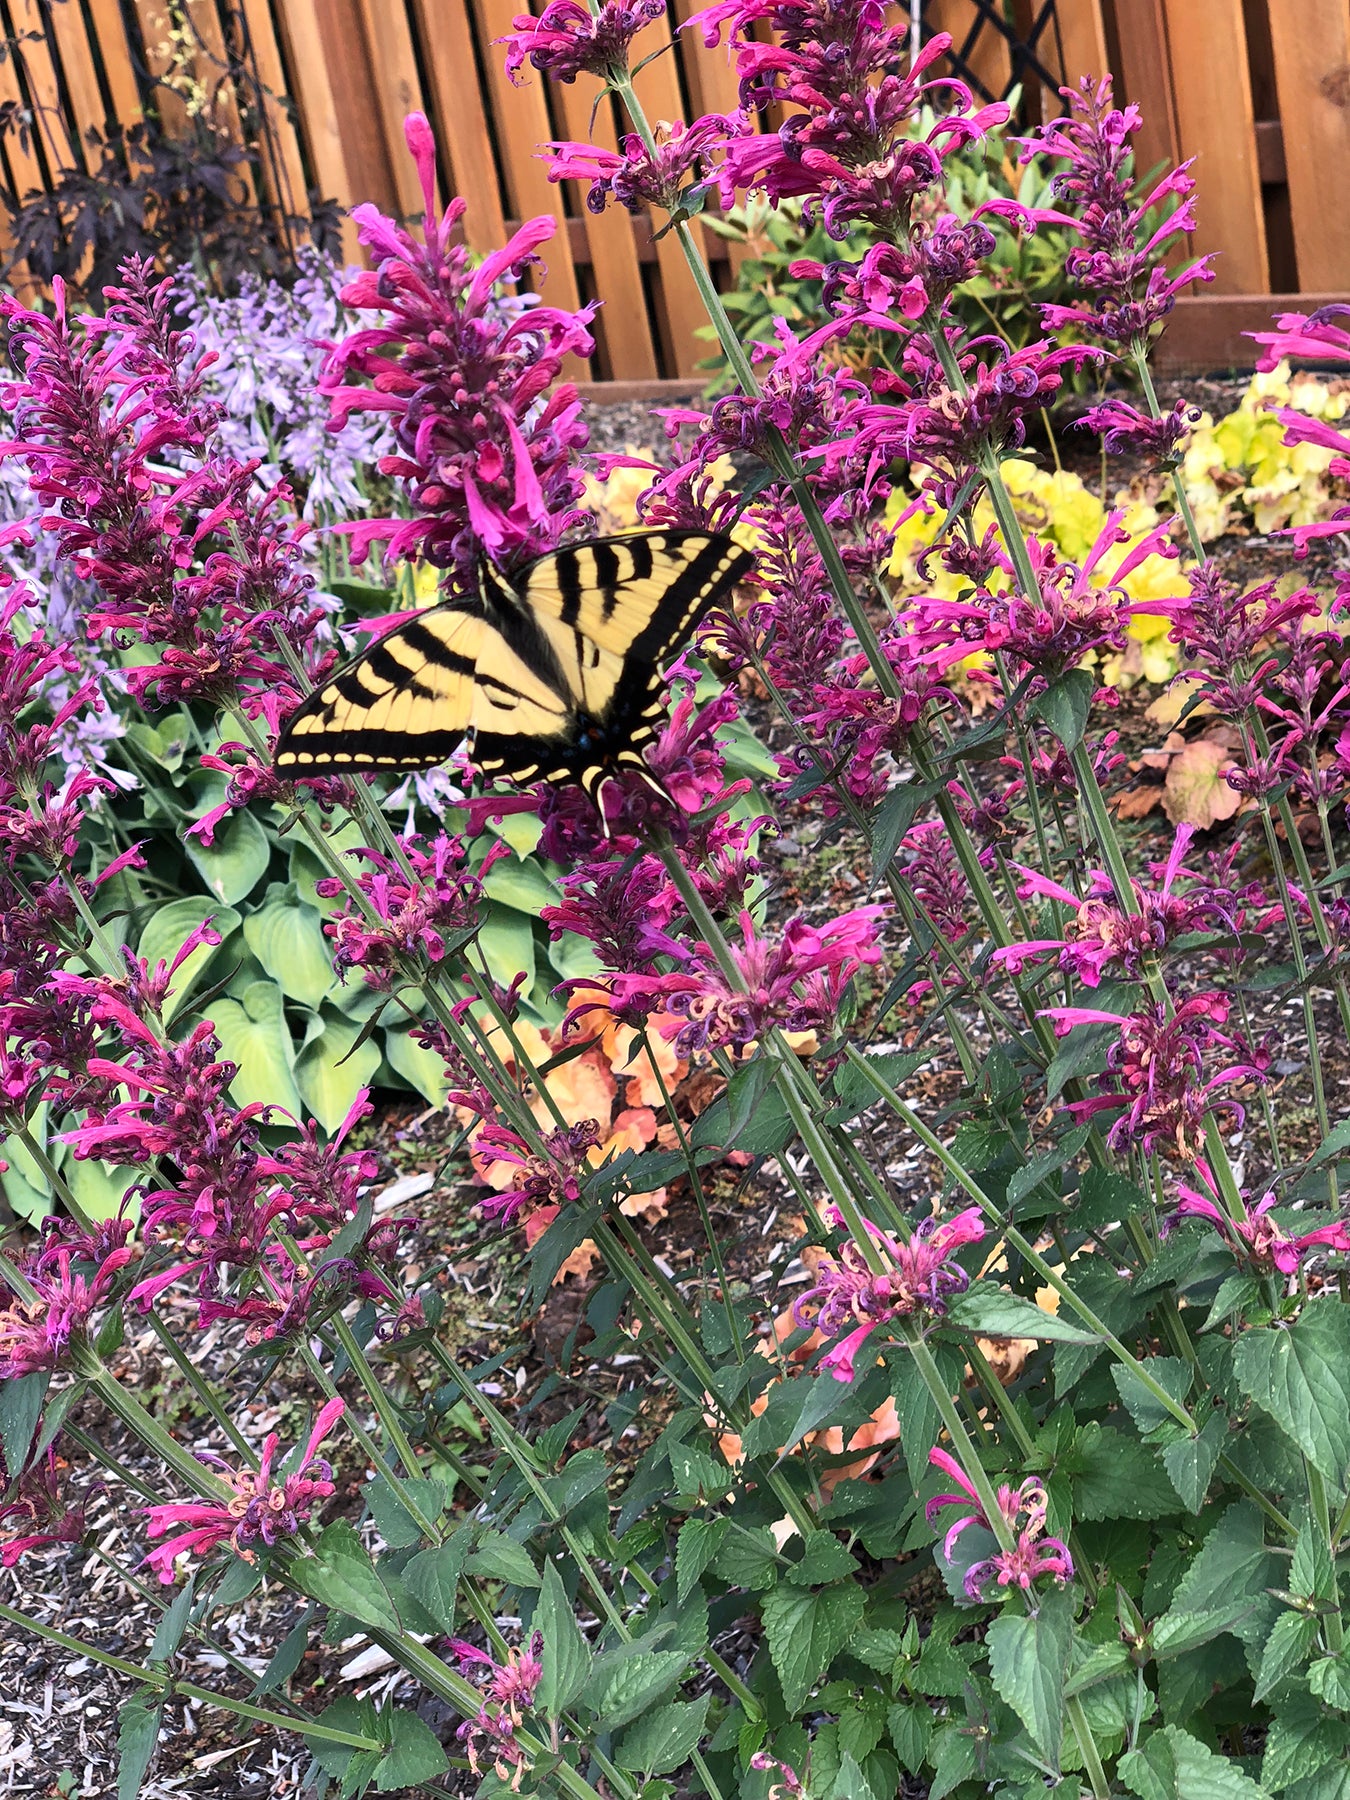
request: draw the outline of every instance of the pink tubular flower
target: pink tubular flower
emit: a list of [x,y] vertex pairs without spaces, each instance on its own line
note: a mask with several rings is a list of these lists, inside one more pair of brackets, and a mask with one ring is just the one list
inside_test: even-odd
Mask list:
[[485,1697],[477,1717],[460,1725],[457,1733],[474,1774],[482,1773],[482,1764],[488,1763],[501,1781],[508,1781],[513,1792],[519,1790],[525,1767],[525,1754],[514,1735],[527,1708],[532,1707],[542,1672],[543,1637],[536,1631],[524,1647],[506,1653],[505,1661],[499,1664],[493,1656],[459,1639],[450,1640],[449,1651],[457,1659],[462,1674],[478,1683]]
[[[861,1245],[849,1237],[837,1256],[821,1255],[816,1268],[816,1284],[792,1303],[794,1321],[834,1339],[851,1324],[852,1328],[822,1359],[820,1366],[842,1383],[854,1380],[856,1358],[867,1338],[877,1327],[893,1319],[917,1316],[942,1317],[949,1297],[966,1289],[970,1277],[953,1259],[958,1248],[982,1240],[986,1229],[978,1208],[969,1208],[949,1220],[925,1219],[904,1244],[864,1220],[871,1241],[882,1254],[885,1270],[874,1272]],[[833,1224],[843,1223],[835,1209],[830,1209]]]
[[354,879],[366,901],[364,910],[348,897],[348,881],[325,877],[315,885],[322,898],[346,900],[344,910],[326,922],[325,930],[334,941],[334,969],[342,979],[351,968],[361,968],[370,987],[387,988],[394,984],[407,960],[422,955],[431,963],[439,962],[478,927],[482,897],[481,875],[507,850],[499,845],[469,874],[464,840],[441,833],[424,846],[415,838],[399,837],[407,867],[389,855],[368,849],[359,852],[371,868]]
[[584,71],[606,80],[613,70],[627,68],[630,41],[646,25],[665,14],[665,0],[605,0],[594,10],[583,0],[549,0],[538,18],[523,12],[513,18],[511,32],[497,41],[508,45],[505,67],[511,81],[518,84],[527,61],[551,80],[571,83]]
[[1185,894],[1173,891],[1185,872],[1183,864],[1195,828],[1184,824],[1178,827],[1167,863],[1150,865],[1157,886],[1131,881],[1137,912],[1126,914],[1117,903],[1109,874],[1101,870],[1090,870],[1086,900],[1032,869],[1016,864],[1024,879],[1019,896],[1055,900],[1071,912],[1065,937],[1034,940],[994,951],[992,960],[1016,974],[1030,961],[1055,952],[1060,966],[1092,989],[1108,974],[1138,979],[1147,961],[1160,955],[1169,943],[1185,932],[1234,923],[1235,897],[1225,890],[1194,882]]
[[[907,57],[906,27],[890,22],[877,0],[718,0],[689,21],[687,28],[701,28],[707,45],[715,45],[725,24],[736,54],[743,107],[753,111],[780,104],[792,108],[778,132],[736,140],[729,145],[721,179],[726,204],[742,188],[764,187],[771,200],[803,195],[832,237],[843,240],[856,220],[874,224],[882,237],[898,244],[908,238],[913,199],[938,179],[944,155],[1009,117],[1002,102],[974,112],[971,92],[957,81],[922,79],[952,43],[947,33],[936,34],[912,60]],[[907,130],[926,103],[939,115],[922,140]],[[759,38],[763,25],[773,29],[773,42]]]
[[[1015,1545],[971,1566],[963,1581],[966,1595],[974,1601],[984,1597],[982,1590],[992,1579],[1003,1588],[1015,1586],[1027,1592],[1038,1577],[1049,1576],[1061,1585],[1073,1578],[1073,1561],[1063,1541],[1044,1535],[1048,1503],[1044,1484],[1032,1476],[1015,1488],[1006,1483],[997,1489],[996,1503],[1003,1522],[1015,1538]],[[956,1483],[960,1492],[936,1495],[925,1504],[925,1515],[930,1525],[944,1506],[968,1508],[950,1527],[943,1542],[943,1557],[950,1562],[961,1534],[972,1524],[993,1530],[976,1490],[954,1457],[936,1445],[930,1452],[928,1461]]]
[[72,1251],[56,1249],[46,1270],[33,1267],[25,1273],[33,1293],[31,1299],[13,1291],[0,1314],[0,1380],[16,1379],[42,1370],[51,1371],[64,1366],[68,1360],[72,1339],[84,1333],[95,1310],[107,1300],[117,1272],[132,1259],[134,1252],[125,1245],[110,1252],[91,1276],[72,1272]]
[[[1012,201],[993,201],[985,209],[1032,225],[1047,222],[1077,230],[1082,242],[1066,258],[1066,273],[1084,291],[1085,301],[1073,306],[1043,305],[1041,322],[1048,331],[1070,326],[1109,343],[1141,344],[1174,307],[1178,293],[1190,284],[1214,279],[1207,255],[1171,275],[1162,262],[1168,243],[1195,228],[1190,162],[1170,172],[1142,199],[1134,196],[1130,137],[1141,127],[1138,107],[1114,108],[1111,77],[1095,81],[1086,76],[1077,89],[1061,88],[1070,112],[1037,129],[1026,142],[1027,150],[1063,160],[1066,169],[1055,177],[1053,190],[1065,210],[1027,209]],[[1149,215],[1175,197],[1178,204],[1157,226]]]
[[494,1122],[485,1123],[473,1134],[472,1145],[476,1163],[486,1169],[500,1163],[520,1171],[508,1188],[496,1192],[481,1202],[482,1213],[494,1222],[512,1223],[524,1207],[533,1212],[546,1204],[555,1208],[581,1200],[581,1177],[588,1168],[588,1152],[601,1141],[599,1123],[592,1119],[543,1134],[544,1155],[532,1149],[512,1129]]
[[1206,1192],[1178,1183],[1178,1200],[1164,1224],[1164,1232],[1173,1228],[1187,1216],[1209,1220],[1227,1242],[1235,1257],[1260,1275],[1296,1276],[1305,1258],[1316,1249],[1350,1252],[1350,1226],[1341,1219],[1296,1236],[1289,1235],[1271,1215],[1277,1201],[1274,1192],[1267,1192],[1242,1220],[1232,1217],[1217,1197],[1217,1187],[1207,1163],[1197,1158],[1194,1169]]
[[547,145],[549,181],[577,180],[590,183],[586,203],[592,213],[601,214],[611,199],[635,213],[653,202],[672,214],[682,206],[691,175],[696,185],[710,177],[714,156],[745,129],[738,118],[710,114],[698,118],[691,127],[677,120],[659,128],[654,152],[634,133],[623,136],[620,153],[579,142],[554,142]]
[[589,516],[577,507],[583,484],[570,459],[588,438],[576,388],[558,379],[565,355],[590,356],[589,307],[577,313],[493,298],[499,282],[517,282],[556,227],[547,216],[526,222],[504,247],[475,267],[467,249],[451,241],[466,204],[455,198],[438,220],[434,213],[435,145],[424,116],[412,113],[404,127],[426,196],[425,245],[369,204],[352,213],[377,266],[357,276],[340,297],[354,311],[380,314],[380,321],[355,332],[332,350],[319,380],[339,427],[354,410],[386,413],[397,447],[378,466],[404,485],[413,517],[367,521],[349,528],[358,561],[374,540],[387,540],[389,558],[419,555],[470,589],[481,553],[506,568],[548,551]]
[[[1265,1082],[1271,1059],[1268,1049],[1255,1050],[1220,1029],[1227,1020],[1229,1004],[1225,996],[1215,993],[1192,996],[1172,1012],[1160,1005],[1147,1006],[1125,1017],[1093,1008],[1059,1007],[1044,1009],[1061,1034],[1078,1024],[1118,1024],[1120,1036],[1108,1053],[1108,1075],[1102,1081],[1118,1083],[1118,1089],[1072,1104],[1068,1110],[1082,1120],[1102,1111],[1122,1109],[1107,1137],[1113,1148],[1129,1143],[1187,1163],[1196,1161],[1208,1114],[1223,1111],[1240,1127],[1245,1113],[1237,1101],[1218,1091],[1237,1080]],[[1209,1072],[1215,1050],[1230,1059],[1216,1073]]]
[[775,1026],[794,1032],[832,1025],[848,984],[861,967],[881,960],[875,929],[886,909],[867,905],[844,914],[818,930],[799,918],[788,921],[776,941],[759,935],[749,912],[740,914],[741,944],[730,949],[741,983],[732,983],[707,945],[686,946],[668,938],[660,947],[685,965],[673,974],[615,975],[610,979],[616,1003],[627,1008],[669,1012],[681,1023],[661,1028],[683,1058],[711,1048],[744,1048]]
[[1185,440],[1200,422],[1202,409],[1183,399],[1177,401],[1169,412],[1156,419],[1121,400],[1112,398],[1089,408],[1077,422],[1082,428],[1099,435],[1108,454],[1142,456],[1161,468],[1173,468],[1180,461]]
[[61,1493],[61,1472],[54,1449],[49,1448],[41,1467],[34,1465],[19,1473],[11,1498],[0,1506],[0,1524],[15,1534],[0,1541],[0,1568],[13,1569],[28,1551],[53,1545],[78,1543],[83,1537],[85,1526],[83,1507],[69,1505]]
[[175,1559],[185,1553],[204,1558],[225,1543],[243,1560],[254,1562],[259,1542],[267,1549],[287,1538],[293,1538],[321,1502],[335,1493],[331,1464],[316,1456],[317,1447],[345,1410],[343,1400],[334,1397],[320,1410],[295,1472],[274,1482],[272,1471],[279,1439],[274,1432],[265,1439],[259,1469],[232,1472],[226,1479],[235,1492],[228,1501],[161,1504],[146,1508],[149,1537],[157,1538],[179,1526],[188,1527],[155,1547],[145,1558],[165,1584],[173,1583]]

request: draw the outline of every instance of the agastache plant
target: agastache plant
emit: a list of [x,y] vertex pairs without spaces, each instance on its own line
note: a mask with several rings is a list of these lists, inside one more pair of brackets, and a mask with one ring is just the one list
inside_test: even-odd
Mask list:
[[[600,84],[626,115],[620,147],[549,146],[553,174],[590,181],[592,202],[652,207],[689,257],[737,391],[668,416],[671,449],[640,501],[645,523],[737,530],[757,568],[672,670],[669,720],[648,754],[666,797],[627,787],[604,835],[584,793],[477,793],[439,827],[394,832],[368,779],[282,780],[269,758],[274,733],[335,656],[294,497],[231,438],[177,288],[132,265],[99,323],[9,306],[15,345],[10,460],[32,487],[30,532],[88,587],[87,627],[147,707],[178,705],[225,740],[191,752],[225,790],[195,835],[265,820],[323,918],[322,1006],[352,1007],[351,1056],[387,1013],[442,1078],[435,1202],[508,1264],[533,1350],[447,1304],[465,1275],[383,1188],[393,1139],[364,1085],[322,1124],[245,1093],[221,995],[188,987],[223,935],[209,916],[152,959],[120,927],[141,847],[96,867],[84,802],[118,803],[96,763],[69,768],[66,729],[119,690],[13,588],[0,623],[0,978],[5,1126],[61,1215],[0,1258],[5,1567],[98,1552],[52,1455],[127,1479],[107,1422],[138,1447],[138,1560],[175,1588],[139,1704],[152,1713],[177,1690],[314,1739],[319,1770],[352,1793],[471,1778],[577,1800],[898,1793],[906,1775],[953,1789],[1073,1781],[1093,1794],[1335,1782],[1342,1749],[1346,1313],[1342,1146],[1329,1103],[1345,1017],[1347,683],[1317,596],[1239,587],[1166,520],[1135,532],[1120,509],[1074,558],[1020,521],[1005,474],[1076,367],[1123,351],[1140,375],[1144,405],[1107,398],[1094,428],[1169,469],[1190,411],[1157,404],[1145,357],[1183,282],[1159,257],[1192,216],[1185,170],[1140,194],[1129,146],[1137,119],[1091,81],[1040,145],[1064,165],[1055,219],[1080,235],[1040,343],[962,329],[952,296],[987,269],[993,234],[943,208],[944,158],[1007,120],[939,72],[944,36],[920,49],[874,0],[719,0],[688,25],[735,57],[745,116],[649,122],[631,83],[652,7],[559,0],[516,19],[504,51],[511,75]],[[422,238],[367,206],[357,218],[374,265],[348,283],[321,384],[335,432],[378,428],[402,512],[343,526],[449,595],[586,533],[584,423],[562,359],[590,352],[590,320],[513,294],[553,227],[536,219],[477,265],[457,239],[461,202],[436,215],[431,127],[414,114],[407,135],[427,199]],[[1129,737],[1105,675],[1144,603],[1173,635],[1240,808],[1160,837],[1119,816]],[[178,1644],[255,1577],[264,1627],[278,1593],[327,1609],[326,1638],[365,1633],[398,1687],[450,1710],[341,1699],[316,1717],[266,1678],[247,1703],[183,1682]],[[688,227],[700,208],[751,189],[805,201],[841,253],[817,268],[827,316],[742,350]],[[569,959],[561,992],[487,960],[484,918],[537,816],[541,929]],[[180,1440],[142,1402],[118,1353],[132,1330],[190,1390],[201,1430]],[[214,1356],[221,1342],[315,1422],[255,1439]],[[921,593],[898,594],[888,577],[895,520],[932,521]],[[70,1172],[97,1161],[128,1175],[117,1217],[90,1218]],[[887,345],[874,366],[841,353],[856,326]],[[1147,604],[1121,586],[1146,559],[1163,572]],[[747,716],[774,745],[746,757]],[[1302,347],[1340,328],[1303,320]]]

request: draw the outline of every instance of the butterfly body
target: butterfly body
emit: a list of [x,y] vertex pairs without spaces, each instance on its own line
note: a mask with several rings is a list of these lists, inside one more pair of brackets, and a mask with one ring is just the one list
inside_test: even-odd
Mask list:
[[728,538],[710,533],[671,530],[604,539],[565,548],[528,566],[514,586],[484,564],[478,594],[412,616],[332,675],[303,703],[282,734],[276,753],[277,769],[302,772],[429,768],[445,761],[468,735],[471,759],[481,775],[521,784],[578,782],[594,799],[602,782],[624,767],[645,775],[640,749],[656,735],[662,716],[663,664],[689,637],[707,611],[748,571],[753,559]]

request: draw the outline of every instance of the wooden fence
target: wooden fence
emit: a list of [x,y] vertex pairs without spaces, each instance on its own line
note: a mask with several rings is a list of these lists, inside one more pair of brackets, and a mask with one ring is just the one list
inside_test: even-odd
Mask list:
[[[403,146],[402,119],[413,108],[429,114],[441,148],[440,186],[467,199],[466,236],[475,249],[498,245],[513,221],[546,212],[559,221],[543,292],[560,306],[602,296],[593,376],[630,383],[691,376],[709,348],[695,333],[704,319],[677,244],[618,209],[591,216],[576,184],[550,185],[537,146],[554,137],[614,144],[618,121],[608,101],[594,114],[595,82],[556,86],[535,75],[517,89],[507,82],[499,39],[527,0],[0,0],[12,52],[0,64],[0,107],[32,128],[4,134],[2,177],[19,197],[49,188],[59,170],[82,167],[96,150],[88,134],[133,126],[150,110],[170,135],[187,133],[194,96],[209,92],[221,130],[251,136],[253,199],[281,214],[303,214],[311,199],[334,198],[343,208],[368,200],[397,215],[421,212],[415,172]],[[1350,0],[923,0],[923,29],[951,31],[958,68],[991,95],[1020,80],[1032,114],[1057,106],[1058,83],[1111,68],[1120,94],[1142,106],[1141,165],[1194,155],[1200,186],[1200,220],[1192,249],[1219,251],[1218,278],[1205,297],[1185,302],[1170,334],[1173,364],[1212,366],[1243,359],[1241,331],[1265,319],[1274,305],[1320,303],[1350,290]],[[669,19],[645,32],[641,48],[675,47],[643,68],[636,83],[650,115],[659,121],[736,108],[738,91],[725,49],[705,49],[698,33],[678,30],[704,0],[668,0]],[[727,280],[737,247],[702,231],[719,280]],[[360,252],[349,220],[343,246],[354,260]]]

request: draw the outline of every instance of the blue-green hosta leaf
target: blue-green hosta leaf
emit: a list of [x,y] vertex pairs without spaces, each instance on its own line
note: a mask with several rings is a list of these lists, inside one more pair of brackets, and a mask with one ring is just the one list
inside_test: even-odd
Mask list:
[[415,1039],[411,1029],[385,1025],[382,1041],[384,1055],[391,1068],[434,1107],[443,1107],[449,1087],[444,1061],[439,1055]]
[[257,1102],[277,1105],[299,1119],[304,1106],[292,1073],[293,1047],[283,1008],[283,995],[271,980],[250,983],[241,1001],[222,996],[212,1004],[211,1017],[225,1057],[239,1068],[230,1089],[231,1097],[239,1107]]
[[[226,941],[239,926],[240,914],[231,907],[198,895],[190,895],[158,906],[151,915],[137,944],[137,953],[153,967],[161,961],[171,962],[185,941],[209,917],[221,940],[220,946],[200,945],[187,956],[174,975],[172,989],[164,1008],[164,1021],[169,1022],[183,1006],[196,982],[218,951],[226,951]],[[222,973],[232,966],[222,957]]]
[[262,826],[249,812],[243,811],[231,814],[216,828],[213,844],[207,847],[196,834],[184,838],[184,849],[210,892],[218,902],[233,905],[247,896],[266,872],[271,852],[268,838]]
[[369,1086],[380,1065],[380,1051],[370,1036],[358,1044],[362,1027],[333,1009],[325,1008],[322,1017],[322,1031],[305,1045],[295,1062],[295,1080],[306,1105],[327,1131],[332,1132],[341,1125],[362,1088]]
[[309,906],[274,897],[244,919],[243,932],[246,943],[269,977],[277,983],[285,995],[307,1007],[317,1009],[334,982],[330,943],[324,933],[319,913]]

